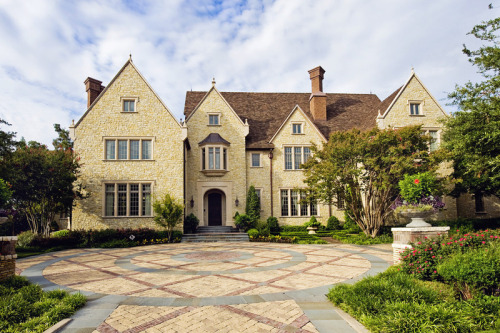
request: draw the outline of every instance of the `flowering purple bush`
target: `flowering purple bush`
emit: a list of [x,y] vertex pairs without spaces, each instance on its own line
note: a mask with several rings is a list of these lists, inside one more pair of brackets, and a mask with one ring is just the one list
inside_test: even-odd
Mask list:
[[436,211],[440,209],[444,208],[445,204],[444,203],[441,199],[440,197],[434,196],[430,196],[421,198],[418,203],[409,203],[405,201],[399,196],[396,199],[392,205],[391,204],[391,209],[395,210],[396,208],[404,206],[409,208],[413,207],[416,208],[421,206],[424,205],[432,206],[435,212]]

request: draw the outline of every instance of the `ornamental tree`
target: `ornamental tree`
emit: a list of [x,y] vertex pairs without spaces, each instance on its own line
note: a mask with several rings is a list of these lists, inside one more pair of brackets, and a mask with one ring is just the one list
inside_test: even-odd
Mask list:
[[178,201],[167,192],[164,197],[160,200],[155,200],[153,203],[153,210],[155,213],[154,221],[160,226],[166,229],[169,241],[171,240],[172,233],[175,226],[181,222],[183,213],[183,204],[176,202]]
[[35,142],[31,142],[27,145],[21,146],[7,158],[0,162],[4,171],[5,180],[12,184],[12,204],[19,211],[25,215],[33,233],[41,233],[48,237],[50,230],[50,224],[54,219],[57,213],[64,212],[72,205],[74,198],[79,195],[74,190],[73,184],[76,180],[79,169],[79,164],[76,157],[68,150],[48,150],[46,146]]
[[315,157],[304,164],[305,178],[304,182],[308,185],[308,191],[314,199],[330,205],[338,195],[342,196],[345,200],[346,211],[351,219],[355,221],[367,236],[374,237],[378,234],[386,219],[392,211],[390,207],[399,194],[398,183],[404,175],[436,170],[442,158],[442,153],[438,151],[429,154],[428,145],[431,137],[421,135],[421,126],[413,126],[396,129],[384,129],[375,128],[366,132],[361,132],[356,129],[344,132],[335,132],[331,135],[329,140],[321,149],[316,146],[311,147]]
[[455,91],[449,94],[453,104],[458,106],[461,110],[454,113],[445,123],[444,140],[444,147],[450,151],[454,169],[453,176],[457,181],[452,195],[457,196],[464,192],[500,196],[500,74],[500,50],[497,33],[500,27],[500,17],[475,26],[469,34],[486,44],[476,50],[470,50],[464,45],[463,53],[469,57],[469,61],[478,68],[484,79],[482,82],[476,83],[469,82],[462,86],[456,86]]

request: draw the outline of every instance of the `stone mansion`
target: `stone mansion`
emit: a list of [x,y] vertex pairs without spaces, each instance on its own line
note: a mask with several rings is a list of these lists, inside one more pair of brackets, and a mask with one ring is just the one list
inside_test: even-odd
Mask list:
[[[325,71],[320,66],[310,70],[311,92],[299,93],[269,93],[223,92],[218,90],[214,81],[206,92],[187,91],[184,110],[185,121],[178,121],[129,59],[105,88],[97,79],[88,78],[85,82],[88,99],[87,110],[81,118],[69,128],[76,152],[81,158],[81,182],[90,193],[89,197],[78,202],[72,213],[72,229],[85,229],[154,227],[152,201],[168,192],[185,204],[185,216],[193,213],[198,217],[202,226],[215,225],[234,225],[233,215],[244,212],[247,190],[253,184],[261,200],[262,217],[276,216],[280,224],[301,225],[314,215],[324,223],[331,213],[343,220],[343,202],[339,200],[331,206],[316,204],[302,205],[300,188],[304,187],[301,166],[311,155],[311,144],[322,145],[333,131],[355,129],[366,130],[376,126],[383,128],[420,124],[433,139],[430,149],[436,149],[440,145],[441,124],[439,120],[447,114],[413,71],[405,83],[382,102],[375,94],[352,94],[324,93],[322,81]],[[472,200],[470,195],[457,199],[445,197],[446,209],[440,213],[440,218],[490,216],[500,211],[499,203],[488,198]]]

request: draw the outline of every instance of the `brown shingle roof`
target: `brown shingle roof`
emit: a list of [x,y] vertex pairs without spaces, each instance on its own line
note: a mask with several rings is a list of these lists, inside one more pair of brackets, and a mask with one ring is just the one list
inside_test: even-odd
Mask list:
[[[273,147],[269,143],[269,141],[296,105],[304,111],[327,139],[332,131],[355,129],[366,130],[376,126],[376,118],[380,99],[374,94],[327,94],[327,121],[314,121],[310,112],[309,103],[310,93],[260,93],[238,92],[221,92],[222,95],[243,121],[248,120],[250,131],[246,139],[247,148],[262,149]],[[184,112],[186,119],[207,93],[187,91]]]
[[377,111],[379,110],[381,114],[384,114],[387,109],[396,97],[399,92],[403,87],[404,86],[401,86],[385,99],[380,104]]

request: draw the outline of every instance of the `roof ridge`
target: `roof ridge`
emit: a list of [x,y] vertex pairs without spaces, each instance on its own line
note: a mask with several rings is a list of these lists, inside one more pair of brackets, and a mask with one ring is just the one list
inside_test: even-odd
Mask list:
[[[255,94],[311,94],[311,92],[255,92],[235,91],[220,91],[220,93],[234,93]],[[333,95],[361,95],[374,96],[378,96],[374,93],[345,93],[325,92],[326,94]],[[187,91],[187,93],[193,92],[194,93],[205,93],[208,91],[194,91],[190,90],[192,91]]]

